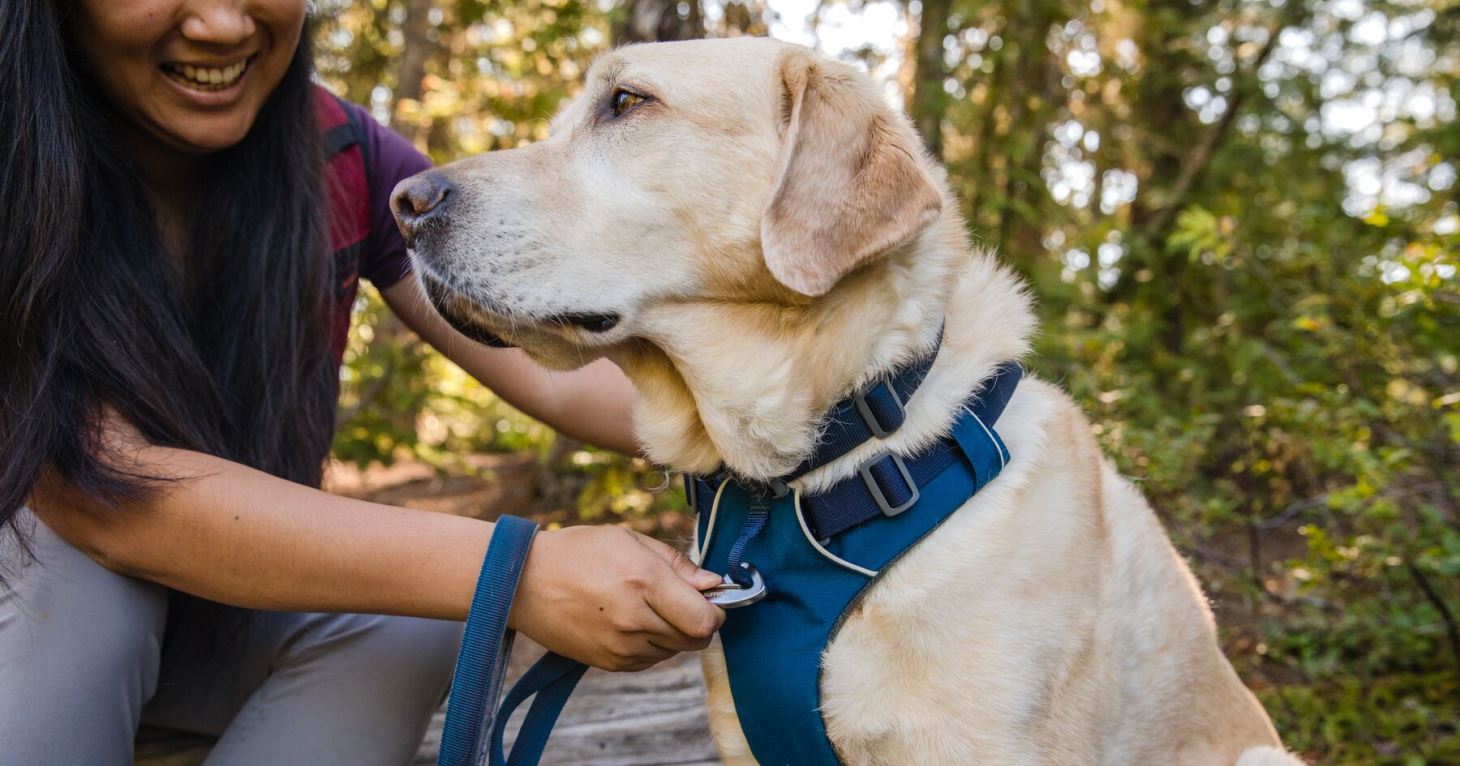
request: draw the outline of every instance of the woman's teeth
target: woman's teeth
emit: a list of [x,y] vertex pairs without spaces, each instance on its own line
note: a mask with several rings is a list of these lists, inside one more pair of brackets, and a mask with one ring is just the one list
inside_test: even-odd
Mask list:
[[162,65],[163,74],[187,87],[199,90],[209,91],[224,90],[237,82],[249,65],[249,60],[244,60],[226,67],[205,67],[167,62]]

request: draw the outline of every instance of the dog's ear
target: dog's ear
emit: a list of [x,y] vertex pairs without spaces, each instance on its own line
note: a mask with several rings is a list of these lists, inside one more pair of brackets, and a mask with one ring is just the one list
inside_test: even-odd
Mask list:
[[810,53],[797,50],[786,54],[781,60],[783,141],[778,177],[761,224],[763,255],[770,272],[782,284],[810,297],[824,295],[846,274],[871,259],[911,240],[936,220],[942,205],[941,195],[917,156],[922,150],[911,127],[882,102],[874,87],[837,64],[815,59]]

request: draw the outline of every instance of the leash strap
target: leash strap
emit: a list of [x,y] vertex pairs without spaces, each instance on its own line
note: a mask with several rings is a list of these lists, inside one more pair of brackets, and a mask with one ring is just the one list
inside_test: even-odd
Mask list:
[[[490,746],[490,766],[536,766],[539,762],[558,717],[577,684],[587,669],[586,665],[550,652],[535,663],[516,683],[505,698],[494,723]],[[513,712],[530,697],[534,698],[516,736],[510,756],[504,757],[503,742],[507,723]]]
[[483,760],[482,731],[493,727],[496,701],[500,693],[513,635],[507,628],[507,619],[520,576],[537,527],[534,522],[505,514],[497,521],[478,579],[453,677],[437,766],[480,766]]

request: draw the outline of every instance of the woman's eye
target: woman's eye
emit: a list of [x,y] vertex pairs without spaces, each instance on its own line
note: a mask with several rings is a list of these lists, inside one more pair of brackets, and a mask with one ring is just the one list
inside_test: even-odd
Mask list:
[[615,118],[620,117],[648,100],[646,96],[623,89],[615,90],[611,100],[612,113]]

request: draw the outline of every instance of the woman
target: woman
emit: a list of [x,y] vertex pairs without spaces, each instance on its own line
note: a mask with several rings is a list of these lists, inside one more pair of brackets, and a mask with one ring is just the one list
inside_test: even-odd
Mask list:
[[[486,349],[454,334],[424,301],[386,207],[389,188],[427,165],[404,141],[364,119],[361,142],[369,199],[344,199],[326,183],[304,0],[0,0],[0,481],[0,762],[7,764],[128,764],[139,722],[221,736],[209,764],[407,763],[444,691],[492,524],[331,496],[316,489],[332,433],[338,363],[330,343],[347,321],[353,259],[338,271],[328,243],[342,211],[352,205],[370,213],[357,264],[405,323],[511,402],[574,436],[629,451],[629,385],[616,369],[599,363],[575,374],[550,376],[514,351]],[[705,643],[723,615],[697,592],[718,582],[667,547],[617,528],[577,528],[538,535],[511,618],[513,626],[560,653],[611,669],[638,669]],[[203,645],[192,630],[211,610],[188,609],[189,599],[259,610]]]

